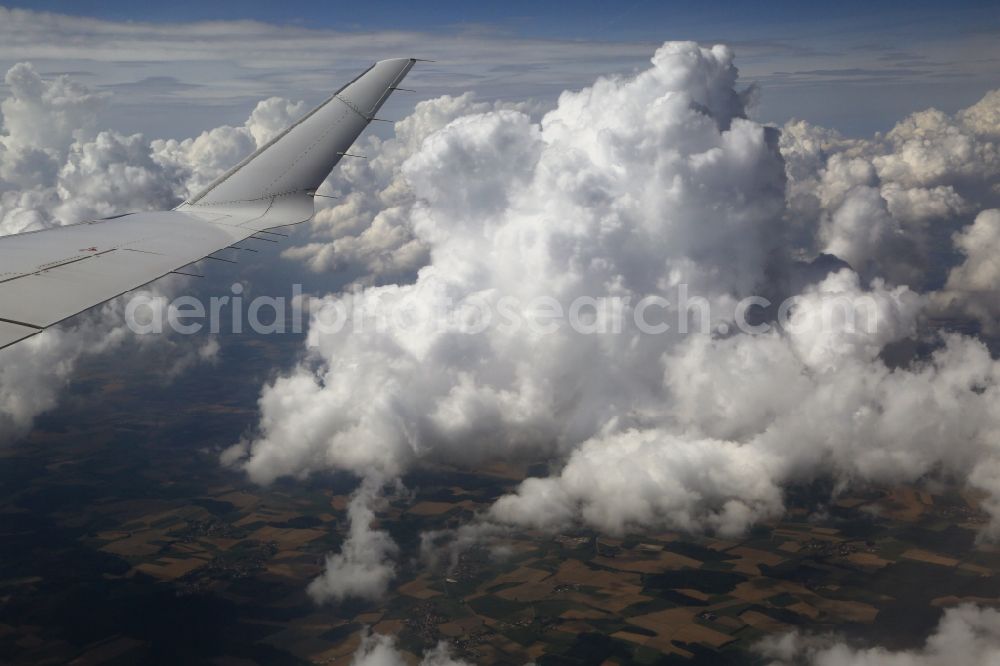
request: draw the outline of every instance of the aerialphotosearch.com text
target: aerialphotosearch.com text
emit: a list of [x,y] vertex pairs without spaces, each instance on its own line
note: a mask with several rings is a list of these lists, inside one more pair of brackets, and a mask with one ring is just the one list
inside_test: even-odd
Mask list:
[[684,283],[667,293],[641,296],[578,296],[568,299],[545,295],[524,299],[509,295],[477,294],[457,300],[443,295],[428,297],[402,289],[376,289],[319,298],[304,296],[301,285],[293,285],[289,296],[258,295],[250,298],[238,282],[227,293],[203,300],[187,294],[172,298],[145,293],[136,294],[126,303],[125,316],[128,327],[137,334],[177,333],[182,335],[204,333],[300,334],[308,330],[311,342],[318,343],[325,336],[358,333],[438,329],[466,335],[482,334],[494,328],[505,334],[522,332],[533,336],[570,332],[582,335],[608,335],[637,332],[648,335],[704,333],[727,335],[737,332],[758,336],[777,328],[794,333],[798,326],[826,327],[872,334],[878,331],[878,302],[868,294],[826,294],[819,302],[819,311],[808,318],[796,316],[803,296],[794,296],[777,303],[758,295],[716,302],[690,293]]

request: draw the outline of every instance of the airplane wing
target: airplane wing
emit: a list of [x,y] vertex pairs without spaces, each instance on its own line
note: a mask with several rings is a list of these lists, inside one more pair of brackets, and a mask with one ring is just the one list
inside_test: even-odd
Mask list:
[[377,62],[323,103],[195,196],[171,211],[135,213],[40,231],[0,237],[0,348],[13,344],[78,313],[152,281],[268,229],[306,221],[314,215],[313,194],[415,63],[415,59],[393,59]]

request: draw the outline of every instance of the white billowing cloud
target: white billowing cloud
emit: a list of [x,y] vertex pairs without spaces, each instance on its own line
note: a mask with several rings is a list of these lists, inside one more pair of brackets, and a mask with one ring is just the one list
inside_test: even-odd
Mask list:
[[150,143],[153,159],[165,169],[175,170],[185,178],[178,199],[183,199],[202,190],[255,149],[254,139],[246,127],[221,126],[202,132],[197,138],[188,138],[180,141],[172,139],[155,139]]
[[924,288],[935,243],[943,234],[933,232],[935,226],[944,225],[947,231],[963,224],[970,213],[999,203],[1000,145],[994,119],[1000,114],[1000,93],[993,91],[969,108],[950,116],[934,109],[911,114],[885,135],[868,140],[847,140],[835,132],[799,121],[785,124],[780,146],[787,165],[789,213],[799,233],[793,237],[809,251],[809,239],[813,239],[812,251],[837,255],[868,276],[881,275],[896,283]]
[[538,299],[554,298],[567,304],[577,296],[609,295],[640,298],[682,282],[731,311],[734,294],[748,294],[764,277],[764,265],[773,240],[768,228],[779,220],[783,199],[781,160],[767,130],[734,114],[732,53],[723,48],[705,49],[688,43],[667,45],[654,56],[654,67],[631,79],[602,79],[591,89],[563,95],[559,106],[536,125],[523,113],[507,109],[461,117],[424,140],[402,169],[418,199],[409,221],[419,241],[430,246],[431,264],[421,269],[416,284],[377,287],[315,303],[318,318],[337,319],[337,311],[394,310],[400,315],[374,330],[359,330],[363,315],[334,333],[312,329],[313,358],[263,390],[261,434],[252,444],[245,468],[260,482],[330,466],[364,472],[373,467],[394,475],[417,457],[430,454],[469,459],[548,447],[558,450],[575,445],[642,404],[653,410],[662,398],[657,359],[673,336],[609,335],[581,336],[565,327],[551,336],[542,327],[490,327],[480,335],[467,335],[464,314],[480,302],[497,311],[502,299],[514,299],[513,313],[523,321],[533,319]]
[[29,63],[18,63],[4,75],[11,94],[0,103],[2,126],[0,133],[0,235],[40,229],[52,224],[52,209],[61,202],[55,188],[61,170],[76,140],[84,138],[96,122],[96,111],[101,101],[100,97],[64,76],[48,81],[43,80]]
[[820,228],[820,238],[823,243],[822,251],[841,258],[859,270],[869,272],[876,268],[875,262],[887,254],[886,245],[901,234],[897,220],[891,216],[878,188],[863,186],[852,187],[828,217],[824,218]]
[[657,429],[625,431],[608,437],[589,440],[573,452],[560,474],[555,477],[526,479],[515,494],[504,496],[492,506],[492,516],[498,521],[552,530],[572,526],[580,520],[606,532],[619,533],[629,529],[664,524],[677,529],[696,531],[710,529],[725,535],[739,535],[753,522],[781,513],[781,491],[771,482],[773,461],[766,460],[757,449],[734,442],[682,438]]
[[[764,459],[779,459],[783,466],[773,469],[776,484],[832,472],[844,480],[857,478],[894,482],[914,480],[940,464],[963,476],[995,459],[998,452],[994,436],[1000,417],[995,401],[1000,391],[1000,367],[983,344],[969,337],[945,336],[944,344],[927,359],[917,360],[909,368],[890,368],[877,356],[884,345],[912,334],[920,298],[902,287],[888,292],[877,280],[870,291],[860,291],[853,275],[840,271],[801,295],[784,333],[711,340],[693,336],[665,358],[665,380],[671,388],[672,417],[685,432],[738,441],[755,449]],[[843,305],[854,304],[854,323],[850,319]]]
[[891,150],[875,157],[873,161],[882,179],[911,187],[924,187],[959,182],[965,179],[990,182],[1000,171],[1000,147],[992,141],[978,141],[980,133],[994,139],[997,128],[988,128],[988,118],[996,113],[1000,98],[994,91],[969,110],[958,114],[956,119],[934,109],[915,113],[896,125],[885,137]]
[[[953,221],[989,191],[987,173],[887,178],[889,157],[906,143],[904,129],[879,142],[845,140],[834,133],[796,123],[780,147],[774,132],[744,118],[730,50],[670,42],[657,51],[650,68],[630,78],[602,78],[584,91],[566,92],[539,123],[515,109],[472,109],[417,140],[401,139],[390,150],[412,153],[403,163],[394,155],[383,187],[362,201],[345,200],[328,215],[334,238],[363,234],[357,214],[379,208],[428,251],[413,283],[362,287],[315,301],[307,354],[300,365],[263,388],[258,435],[226,454],[260,482],[332,468],[397,475],[422,458],[464,463],[528,454],[552,461],[553,476],[528,480],[493,507],[489,517],[503,523],[551,527],[582,522],[613,533],[652,524],[733,533],[782,510],[782,488],[788,483],[831,474],[840,481],[908,481],[942,468],[1000,498],[996,437],[1000,424],[1000,366],[975,338],[947,336],[933,355],[894,369],[880,359],[886,345],[914,335],[928,297],[898,278],[923,274],[918,261],[928,225]],[[754,335],[733,329],[737,300],[760,291],[797,296],[784,328]],[[802,270],[792,259],[812,259],[822,250],[859,265],[803,281],[800,294],[783,294],[771,277]],[[672,328],[652,335],[634,319],[644,296],[668,297],[651,310]],[[972,138],[981,155],[990,151],[959,116],[944,119]],[[702,309],[710,309],[710,331],[698,327]],[[585,333],[566,324],[581,313]],[[555,307],[564,313],[556,324],[544,315]],[[988,99],[973,114],[985,118]]]
[[148,144],[141,135],[123,136],[113,132],[100,132],[92,141],[73,143],[66,163],[60,171],[57,183],[57,192],[62,203],[55,210],[56,219],[67,221],[106,217],[125,211],[149,209],[168,209],[176,204],[175,184],[150,157]]
[[386,531],[373,529],[375,518],[374,508],[381,499],[382,478],[373,475],[366,478],[354,494],[348,506],[349,531],[339,553],[326,556],[325,571],[310,583],[307,591],[316,604],[353,598],[377,599],[383,597],[396,573],[393,558],[399,549]]
[[33,184],[39,181],[51,181],[65,159],[68,148],[74,140],[94,129],[102,95],[93,93],[64,75],[45,82],[29,63],[19,63],[9,69],[5,76],[5,82],[10,90],[10,95],[0,103],[0,111],[3,117],[3,133],[0,137],[0,179],[11,184]]
[[198,193],[256,149],[263,146],[302,116],[306,110],[304,101],[295,103],[277,97],[264,100],[258,103],[243,126],[235,127],[225,125],[202,132],[198,137],[181,140],[155,140],[150,143],[151,158],[165,170],[177,172],[183,180],[183,186],[179,191],[179,198],[186,198]]
[[[736,336],[718,341],[702,335],[690,338],[665,357],[664,383],[669,389],[669,406],[661,418],[679,430],[675,433],[662,428],[634,430],[591,439],[574,451],[557,477],[525,480],[515,494],[503,497],[492,507],[492,516],[501,522],[555,528],[582,522],[612,533],[647,524],[693,531],[708,529],[729,535],[741,534],[750,524],[782,512],[781,484],[818,470],[834,470],[848,477],[883,478],[899,473],[894,457],[907,451],[887,451],[900,443],[877,431],[891,424],[869,423],[871,432],[837,423],[868,404],[892,403],[882,394],[893,375],[882,363],[872,364],[885,344],[912,334],[921,299],[903,287],[888,292],[878,280],[870,291],[861,290],[856,274],[844,268],[800,295],[787,323],[788,335]],[[835,434],[821,429],[804,440],[799,418],[829,420]],[[943,453],[939,451],[920,463],[916,453],[905,474],[914,479]],[[925,391],[930,383],[902,373],[911,392]],[[847,413],[830,414],[826,401],[832,399]],[[982,459],[992,450],[986,433],[982,433]],[[859,383],[860,368],[879,368]],[[945,403],[931,418],[942,418],[952,405]],[[857,451],[871,445],[873,452]]]
[[253,139],[257,147],[261,147],[276,137],[305,114],[308,109],[304,101],[294,102],[277,97],[272,97],[258,103],[245,123],[245,127]]
[[[1000,493],[995,434],[1000,430],[1000,367],[983,345],[968,338],[953,336],[931,358],[908,371],[890,369],[880,361],[864,359],[864,346],[847,351],[836,366],[814,369],[796,354],[794,346],[777,334],[712,340],[702,335],[690,339],[667,358],[666,379],[672,389],[669,414],[674,426],[591,439],[574,451],[560,473],[552,477],[524,481],[515,494],[500,499],[491,510],[493,518],[507,523],[554,527],[583,522],[613,533],[646,524],[735,534],[761,518],[781,512],[781,487],[787,483],[829,474],[847,483],[854,479],[891,483],[913,481],[941,466],[996,498]],[[990,533],[997,531],[996,501],[985,505],[993,517]]]
[[[390,635],[365,633],[362,637],[361,644],[353,656],[351,662],[352,666],[407,666],[411,663],[406,657],[396,646],[395,641]],[[442,641],[424,655],[420,661],[418,666],[469,666],[468,662],[452,658],[448,644]]]
[[923,223],[935,220],[944,220],[966,212],[970,207],[951,185],[928,188],[907,188],[895,182],[886,182],[881,188],[881,196],[885,199],[890,215],[904,223]]
[[4,235],[39,230],[53,225],[50,211],[60,204],[54,188],[37,188],[28,190],[11,190],[0,192],[0,235]]
[[319,272],[351,268],[362,271],[361,282],[384,281],[413,273],[428,262],[427,245],[415,236],[411,224],[411,212],[415,199],[409,183],[402,173],[403,163],[419,149],[426,138],[459,117],[505,108],[520,109],[523,105],[477,102],[471,92],[454,97],[448,95],[418,103],[413,113],[395,124],[393,137],[383,140],[373,136],[367,137],[355,150],[371,159],[344,159],[321,191],[328,196],[339,196],[340,202],[320,198],[316,215],[311,222],[310,243],[284,250],[283,257],[304,261],[313,270]]
[[923,647],[918,649],[894,651],[879,647],[864,648],[854,647],[832,636],[810,636],[795,632],[765,639],[756,646],[756,651],[769,661],[770,666],[949,666],[957,664],[965,666],[989,666],[1000,662],[1000,611],[964,604],[946,610],[937,628],[927,639]]
[[967,257],[960,266],[955,267],[950,274],[946,288],[982,291],[996,290],[1000,284],[1000,262],[994,253],[1000,246],[1000,210],[992,209],[980,212],[972,225],[962,230],[955,238],[955,246]]
[[959,112],[957,116],[963,128],[979,137],[991,140],[1000,139],[1000,90],[995,90],[988,93],[978,102],[972,106]]
[[862,289],[858,275],[849,269],[840,269],[815,285],[809,286],[797,296],[790,310],[790,319],[785,325],[796,354],[811,371],[832,371],[848,359],[873,362],[886,344],[914,335],[923,299],[905,286],[889,289],[881,279],[874,279],[869,290]]
[[979,213],[972,224],[955,234],[954,245],[965,258],[962,263],[952,268],[943,290],[934,294],[934,302],[943,312],[973,317],[980,323],[985,331],[995,334],[1000,328],[1000,241],[1000,209],[990,209]]
[[64,76],[45,80],[27,63],[18,63],[5,75],[12,94],[0,104],[4,130],[0,137],[0,234],[15,233],[102,217],[125,211],[170,207],[178,201],[179,175],[163,170],[150,154],[149,144],[139,135],[125,136],[112,131],[94,132],[96,113],[103,98]]

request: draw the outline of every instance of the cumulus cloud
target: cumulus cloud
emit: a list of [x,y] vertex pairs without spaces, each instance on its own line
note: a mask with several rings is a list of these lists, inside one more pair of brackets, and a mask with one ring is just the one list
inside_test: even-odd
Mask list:
[[[779,133],[746,119],[731,50],[670,42],[656,52],[650,68],[631,77],[599,78],[590,88],[567,93],[538,121],[516,108],[474,108],[450,98],[425,106],[412,119],[428,132],[406,129],[393,144],[373,195],[330,208],[334,239],[360,235],[359,215],[387,214],[427,252],[411,281],[360,287],[315,301],[306,357],[299,366],[262,388],[258,433],[228,454],[260,483],[330,468],[397,476],[422,459],[465,463],[522,455],[551,460],[553,476],[528,480],[493,506],[489,520],[551,529],[582,523],[613,533],[655,525],[732,534],[783,510],[782,488],[788,483],[832,475],[840,481],[909,481],[942,469],[1000,498],[994,434],[1000,424],[1000,369],[983,342],[965,336],[943,336],[935,352],[898,368],[881,358],[887,345],[915,335],[929,302],[920,261],[935,223],[949,225],[992,196],[988,124],[995,95],[956,116],[916,114],[883,138],[853,140],[797,122]],[[741,299],[760,292],[779,300],[754,303],[765,330],[737,330]],[[941,153],[940,167],[918,172],[908,156],[919,136]],[[313,259],[325,252],[320,244],[299,254]],[[364,272],[380,268],[355,255]],[[965,159],[978,159],[981,169],[966,169]]]
[[[495,306],[502,296],[516,298],[515,313],[529,319],[539,296],[567,300],[579,295],[653,293],[671,282],[686,282],[724,306],[762,280],[771,241],[765,230],[782,208],[781,162],[769,131],[733,114],[731,52],[671,44],[657,53],[656,66],[633,79],[602,80],[592,89],[564,95],[563,102],[537,125],[521,112],[506,109],[459,118],[425,140],[402,170],[419,198],[410,221],[418,238],[431,247],[432,261],[413,284],[378,287],[320,302],[318,318],[337,310],[396,309],[413,317],[370,332],[351,325],[327,336],[313,329],[314,359],[264,390],[260,437],[253,443],[247,470],[263,482],[282,474],[301,474],[324,465],[364,471],[369,465],[395,474],[418,455],[436,452],[474,459],[485,452],[579,443],[620,410],[620,401],[606,402],[607,393],[622,389],[621,401],[656,401],[658,391],[648,356],[662,353],[661,342],[617,336],[583,338],[567,330],[555,334],[492,328],[480,336],[464,335],[462,317],[452,315],[479,298]],[[551,379],[585,357],[592,360],[572,382],[581,388],[563,394]],[[677,67],[703,71],[710,83],[691,92],[682,88],[696,74],[674,72]],[[720,120],[706,113],[716,104]]]
[[259,102],[243,125],[236,127],[225,125],[202,132],[198,137],[181,140],[153,140],[147,149],[151,158],[167,173],[174,174],[176,179],[182,183],[178,193],[182,199],[198,193],[256,149],[261,147],[302,116],[306,110],[304,102],[293,103],[276,97]]
[[371,136],[365,138],[355,150],[371,158],[362,160],[344,160],[327,181],[323,194],[341,198],[337,202],[321,198],[311,223],[309,243],[284,250],[283,257],[305,262],[310,269],[317,272],[351,270],[359,273],[358,283],[376,283],[407,278],[428,261],[428,247],[412,230],[412,208],[416,200],[408,180],[403,174],[403,164],[419,149],[426,138],[459,117],[506,108],[524,110],[525,104],[480,103],[471,92],[454,97],[448,95],[418,103],[413,113],[395,124],[393,137],[387,139]]
[[883,362],[844,357],[835,369],[818,371],[797,355],[787,340],[770,335],[713,341],[699,336],[679,348],[668,363],[674,432],[660,428],[591,439],[575,451],[557,476],[525,480],[515,494],[498,500],[491,513],[500,521],[555,527],[584,523],[615,533],[642,525],[661,525],[690,530],[708,529],[735,535],[754,522],[782,511],[780,487],[789,482],[810,480],[829,473],[844,482],[859,479],[888,483],[913,481],[941,466],[995,497],[1000,490],[994,468],[998,452],[993,435],[1000,423],[996,406],[1000,368],[981,343],[954,336],[928,360],[907,371],[891,370]]
[[938,626],[920,649],[893,651],[878,647],[865,648],[855,647],[832,636],[811,636],[796,632],[766,639],[756,646],[756,650],[774,666],[948,666],[955,664],[974,666],[985,666],[1000,662],[1000,612],[967,604],[946,610]]
[[[411,663],[397,647],[393,638],[382,634],[365,633],[362,637],[361,644],[353,656],[351,662],[352,666],[406,666]],[[468,666],[468,662],[452,658],[448,644],[442,641],[426,653],[419,662],[420,666]]]
[[809,286],[791,302],[790,317],[783,327],[788,331],[790,343],[805,366],[814,371],[833,371],[848,360],[874,361],[886,344],[915,335],[917,321],[924,299],[905,286],[888,288],[881,279],[875,278],[868,289],[862,288],[858,274],[848,269],[841,269],[814,285]]
[[991,141],[977,141],[982,134],[991,139],[997,130],[989,128],[987,118],[995,113],[1000,100],[994,93],[985,97],[972,108],[958,113],[954,118],[934,109],[914,113],[896,125],[885,137],[889,150],[872,158],[881,178],[910,187],[925,187],[942,184],[981,183],[995,179],[1000,169],[998,146]]
[[996,334],[1000,329],[1000,258],[996,255],[1000,245],[1000,209],[991,209],[979,213],[972,224],[956,233],[954,237],[954,246],[964,257],[962,263],[952,268],[943,289],[933,295],[935,305],[945,314],[962,315],[976,319],[987,333]]
[[608,437],[591,439],[575,450],[559,475],[542,479],[526,479],[515,494],[503,497],[492,506],[492,516],[499,521],[547,529],[571,527],[581,520],[606,532],[621,533],[628,529],[663,524],[682,530],[699,531],[708,528],[725,535],[740,535],[750,523],[781,513],[781,493],[772,481],[773,473],[767,468],[775,464],[752,448],[726,441],[682,439],[658,429],[624,431]]
[[0,154],[2,158],[0,176],[8,183],[32,183],[38,180],[51,180],[62,163],[73,140],[93,129],[96,123],[96,112],[103,96],[94,93],[64,75],[44,82],[30,63],[17,63],[6,72],[5,81],[10,90],[10,95],[0,103],[4,132],[0,140]]
[[392,559],[398,551],[397,546],[386,531],[374,529],[375,509],[381,498],[382,478],[373,475],[366,478],[353,495],[347,510],[350,529],[339,553],[327,556],[324,572],[309,584],[308,593],[317,604],[351,598],[379,599],[386,593],[389,584],[395,575],[395,565]]
[[836,132],[800,121],[790,121],[783,129],[781,143],[788,179],[789,214],[799,232],[798,241],[814,239],[812,252],[828,252],[841,258],[869,277],[877,275],[918,288],[932,287],[937,271],[926,269],[936,258],[935,247],[975,212],[999,203],[1000,147],[994,122],[1000,111],[1000,94],[993,90],[974,105],[951,116],[935,109],[917,112],[900,121],[886,135],[848,141]]
[[10,69],[5,76],[12,94],[0,104],[4,130],[0,137],[0,234],[19,233],[106,216],[123,211],[169,207],[177,203],[178,177],[165,171],[152,159],[148,143],[139,135],[125,136],[112,131],[95,132],[96,112],[103,98],[64,76],[46,80],[28,63],[20,63]]
[[123,136],[113,132],[100,132],[93,140],[73,143],[66,163],[60,171],[57,183],[57,192],[61,203],[55,210],[56,219],[66,222],[105,217],[124,211],[156,209],[168,209],[177,203],[176,183],[164,174],[149,153],[149,146],[141,135]]

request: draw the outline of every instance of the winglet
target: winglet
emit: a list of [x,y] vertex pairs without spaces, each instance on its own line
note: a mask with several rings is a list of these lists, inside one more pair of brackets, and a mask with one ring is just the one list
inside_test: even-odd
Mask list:
[[221,177],[202,192],[190,199],[186,204],[200,206],[230,204],[267,199],[277,196],[312,191],[319,187],[393,91],[414,65],[416,59],[405,58],[379,61],[338,91],[322,104]]

